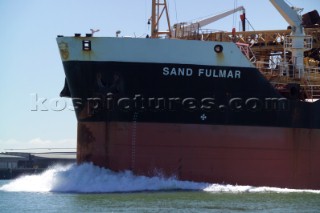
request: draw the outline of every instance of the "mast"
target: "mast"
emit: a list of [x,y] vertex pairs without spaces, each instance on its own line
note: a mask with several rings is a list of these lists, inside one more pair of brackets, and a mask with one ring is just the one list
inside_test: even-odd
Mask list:
[[[162,35],[167,35],[167,37],[171,38],[172,34],[171,32],[171,28],[167,6],[166,0],[152,0],[152,6],[151,29],[151,37],[154,38],[159,38],[161,34]],[[165,12],[168,29],[167,31],[160,31],[160,22],[164,12]]]

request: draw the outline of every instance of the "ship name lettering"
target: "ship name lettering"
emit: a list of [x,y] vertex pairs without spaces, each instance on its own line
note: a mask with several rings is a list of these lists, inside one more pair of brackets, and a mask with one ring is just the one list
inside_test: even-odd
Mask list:
[[164,67],[163,70],[163,75],[168,76],[192,76],[193,72],[192,68],[174,68]]
[[231,78],[240,79],[241,77],[241,71],[239,70],[227,70],[219,69],[221,70],[211,69],[202,69],[202,68],[198,70],[198,76],[201,77],[205,77],[222,78]]
[[[225,69],[215,69],[199,68],[197,74],[198,77],[217,78],[221,78],[240,79],[241,77],[241,72],[240,70],[236,70],[230,69],[229,70]],[[162,72],[163,76],[187,76],[187,77],[191,76],[196,75],[196,72],[194,73],[192,68],[171,67],[170,67],[163,67]]]

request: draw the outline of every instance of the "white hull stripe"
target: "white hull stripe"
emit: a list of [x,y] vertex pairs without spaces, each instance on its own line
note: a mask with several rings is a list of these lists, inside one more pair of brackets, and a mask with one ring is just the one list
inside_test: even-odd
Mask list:
[[[62,61],[109,61],[122,62],[155,63],[184,64],[204,65],[213,66],[244,67],[253,67],[250,61],[245,57],[234,43],[230,42],[216,42],[198,41],[186,40],[164,39],[152,39],[130,38],[89,37],[58,37],[57,40],[61,55]],[[217,54],[214,50],[214,46],[219,44],[223,46],[223,51]],[[90,50],[83,50],[83,42],[86,42],[90,44]]]

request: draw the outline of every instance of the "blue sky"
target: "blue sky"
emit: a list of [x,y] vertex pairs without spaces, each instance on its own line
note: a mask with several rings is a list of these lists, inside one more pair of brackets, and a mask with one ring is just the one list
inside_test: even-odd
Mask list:
[[[149,33],[147,21],[151,13],[151,0],[26,0],[0,0],[0,22],[1,30],[0,39],[1,45],[0,58],[1,62],[0,83],[0,111],[1,115],[0,124],[0,153],[9,149],[44,148],[76,148],[76,119],[73,111],[69,109],[59,111],[53,104],[53,100],[59,100],[60,104],[71,106],[68,99],[58,99],[64,83],[64,73],[55,39],[57,35],[72,35],[76,33],[89,33],[91,28],[100,30],[95,36],[115,36],[116,30],[121,30],[121,36],[140,36]],[[233,8],[235,4],[245,6],[247,18],[255,30],[266,30],[285,29],[288,25],[268,0],[199,0],[195,1],[175,0],[168,0],[171,23],[195,20],[224,12]],[[292,5],[305,8],[303,12],[307,12],[316,9],[320,12],[320,0],[289,0]],[[212,24],[205,28],[229,31],[234,27],[233,15]],[[239,14],[236,14],[236,26],[238,29]],[[35,99],[47,100],[43,105]],[[39,110],[34,110],[37,104]]]

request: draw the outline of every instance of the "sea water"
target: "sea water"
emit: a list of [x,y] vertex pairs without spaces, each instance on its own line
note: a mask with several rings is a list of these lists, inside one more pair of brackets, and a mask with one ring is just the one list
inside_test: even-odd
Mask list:
[[298,190],[267,187],[258,187],[216,184],[212,183],[201,183],[186,181],[180,181],[174,178],[135,176],[129,171],[115,172],[88,164],[81,165],[53,166],[41,174],[24,176],[8,181],[0,180],[0,212],[106,212],[320,212],[320,190]]

